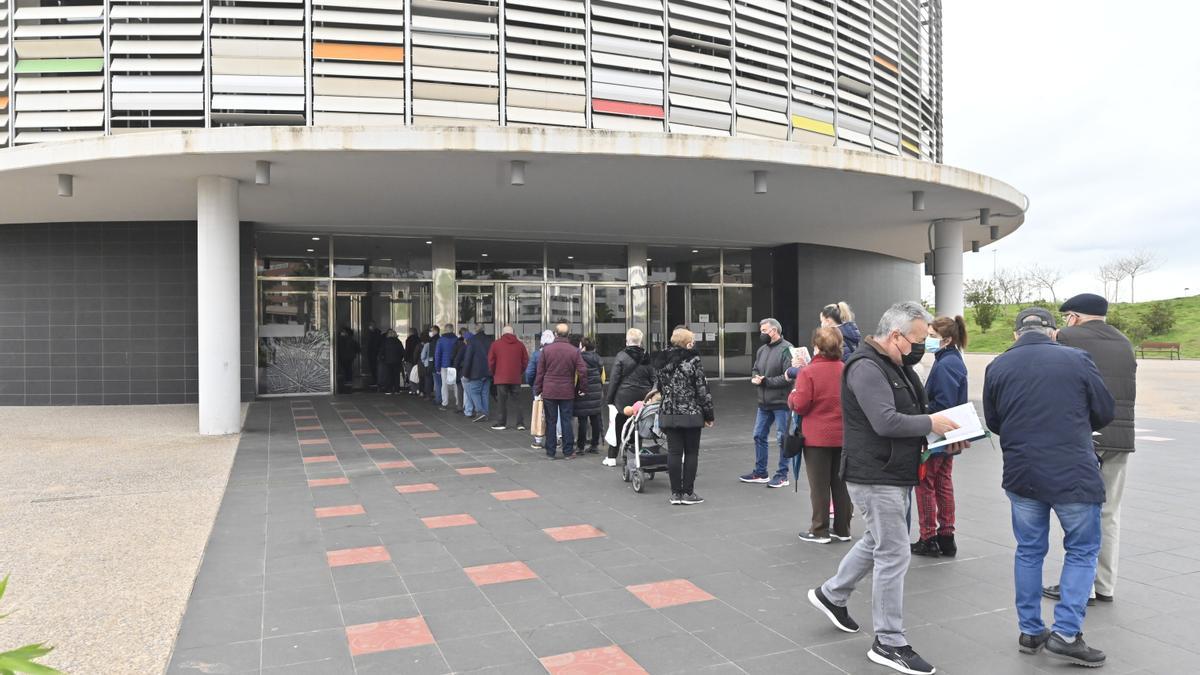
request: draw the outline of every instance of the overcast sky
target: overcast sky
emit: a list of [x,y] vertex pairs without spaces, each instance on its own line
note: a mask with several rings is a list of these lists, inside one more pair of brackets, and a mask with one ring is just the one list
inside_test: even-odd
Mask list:
[[[1151,0],[1138,3],[1090,0],[1006,0],[1002,2],[944,0],[944,162],[1003,180],[1029,196],[1032,207],[1018,232],[965,258],[966,278],[991,276],[994,262],[1003,270],[1038,262],[1063,269],[1068,275],[1059,294],[1102,290],[1095,273],[1102,262],[1139,248],[1155,252],[1162,266],[1136,282],[1138,301],[1200,293],[1200,32],[1200,2]],[[1121,289],[1121,301],[1129,301],[1129,281]]]

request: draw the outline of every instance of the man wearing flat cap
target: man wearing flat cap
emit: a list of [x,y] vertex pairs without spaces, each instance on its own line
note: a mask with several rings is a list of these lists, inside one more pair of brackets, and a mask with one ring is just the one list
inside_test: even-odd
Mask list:
[[[1086,293],[1070,298],[1060,306],[1064,328],[1059,331],[1057,339],[1059,343],[1082,349],[1090,354],[1116,403],[1114,420],[1095,437],[1096,451],[1100,458],[1106,498],[1102,511],[1102,536],[1094,589],[1095,599],[1104,602],[1112,602],[1117,578],[1120,526],[1120,512],[1125,482],[1127,459],[1134,450],[1134,413],[1136,393],[1136,361],[1133,347],[1124,334],[1105,322],[1109,303],[1102,296]],[[1043,596],[1058,600],[1061,589],[1056,585],[1043,588]]]
[[[1014,568],[1016,606],[1020,631],[1018,649],[1033,655],[1044,649],[1052,656],[1080,666],[1097,667],[1105,664],[1105,654],[1083,642],[1082,629],[1101,541],[1101,510],[1106,493],[1091,434],[1109,425],[1114,416],[1114,401],[1089,353],[1055,342],[1057,323],[1049,312],[1037,307],[1021,310],[1014,326],[1015,343],[987,367],[982,401],[987,427],[999,437],[1003,458],[1003,484],[1011,503],[1012,525],[1017,545]],[[1053,509],[1062,527],[1066,552],[1060,579],[1060,594],[1050,631],[1044,624],[1041,611],[1042,569],[1048,548],[1050,513]]]

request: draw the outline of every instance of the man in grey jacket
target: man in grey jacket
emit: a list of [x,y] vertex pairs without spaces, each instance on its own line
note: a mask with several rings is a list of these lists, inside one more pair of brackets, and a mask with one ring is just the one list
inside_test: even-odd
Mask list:
[[[760,321],[760,339],[762,344],[757,350],[752,371],[751,384],[757,388],[758,407],[754,430],[756,463],[753,471],[738,478],[744,483],[765,483],[768,487],[775,488],[789,485],[789,468],[783,452],[784,438],[788,430],[790,413],[786,400],[793,384],[787,377],[786,372],[791,364],[791,344],[781,336],[782,325],[774,318],[767,318]],[[773,423],[776,427],[776,432],[779,448],[779,463],[774,477],[768,478],[767,468],[769,456],[769,435]]]
[[[1120,513],[1128,457],[1134,451],[1136,382],[1137,365],[1132,344],[1120,331],[1105,322],[1109,303],[1102,296],[1087,293],[1073,296],[1060,306],[1064,327],[1057,334],[1057,342],[1089,352],[1099,371],[1106,387],[1116,402],[1114,420],[1095,437],[1096,452],[1100,459],[1106,499],[1101,512],[1101,544],[1094,586],[1095,599],[1104,602],[1112,602],[1117,579],[1120,527]],[[1043,588],[1043,596],[1057,600],[1060,596],[1060,587],[1055,585]]]

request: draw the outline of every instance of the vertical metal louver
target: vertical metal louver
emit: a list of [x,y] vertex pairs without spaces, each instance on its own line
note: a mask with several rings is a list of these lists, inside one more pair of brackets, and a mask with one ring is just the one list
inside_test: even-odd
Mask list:
[[582,127],[586,125],[586,8],[583,0],[507,0],[505,12],[505,87],[506,120],[509,125],[535,124]]
[[729,0],[670,0],[668,7],[670,66],[670,131],[675,132],[727,135],[732,133],[734,75],[732,71],[731,54],[733,42],[732,9]]
[[313,120],[315,124],[365,124],[404,125],[405,103],[404,63],[406,56],[403,3],[392,0],[313,0],[312,25],[312,98]]
[[834,123],[837,104],[836,39],[833,0],[791,0],[791,45],[792,103],[791,108],[792,140],[811,144],[834,145],[836,135]]
[[6,147],[9,140],[9,125],[11,92],[10,79],[12,72],[11,66],[10,27],[10,7],[9,0],[0,0],[0,147]]
[[922,54],[927,60],[927,67],[923,67],[921,94],[921,107],[922,139],[927,148],[921,158],[938,162],[942,161],[942,36],[941,32],[942,20],[940,0],[928,0],[921,5],[921,38]]
[[871,134],[872,119],[870,99],[872,95],[870,15],[869,6],[862,0],[842,0],[836,4],[838,91],[837,135],[840,142],[863,149],[872,149]]
[[414,124],[479,124],[499,122],[499,4],[492,0],[412,0],[411,33],[412,107]]
[[788,138],[789,127],[788,112],[789,61],[788,56],[788,9],[785,0],[737,0],[734,8],[736,44],[736,93],[737,134],[783,140]]
[[872,142],[874,149],[895,155],[900,153],[899,102],[899,52],[898,19],[894,0],[874,0],[872,10],[872,68],[873,84],[872,107],[873,115]]
[[113,0],[110,7],[109,58],[111,129],[113,133],[159,128],[204,127],[204,40],[203,5],[201,0]]
[[918,0],[899,0],[899,31],[901,42],[900,56],[901,138],[901,150],[905,155],[916,158],[925,157],[921,143],[921,122],[920,118],[921,100],[921,65],[922,61],[920,39],[921,30],[918,6]]
[[15,79],[11,104],[15,111],[13,143],[18,144],[64,140],[103,135],[105,131],[104,76],[104,5],[98,0],[70,3],[18,3],[14,10],[14,27],[12,41]]
[[664,131],[664,9],[662,0],[591,0],[591,102],[593,127],[601,129],[640,131]]
[[306,123],[305,54],[305,0],[213,0],[210,10],[211,108],[212,126],[243,125],[293,125]]

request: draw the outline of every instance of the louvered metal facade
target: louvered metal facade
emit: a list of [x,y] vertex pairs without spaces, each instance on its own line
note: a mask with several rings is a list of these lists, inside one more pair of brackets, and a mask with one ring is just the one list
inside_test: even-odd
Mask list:
[[0,147],[156,129],[248,125],[543,125],[617,130],[757,137],[813,144],[837,145],[934,161],[941,160],[941,4],[935,0],[0,0]]

